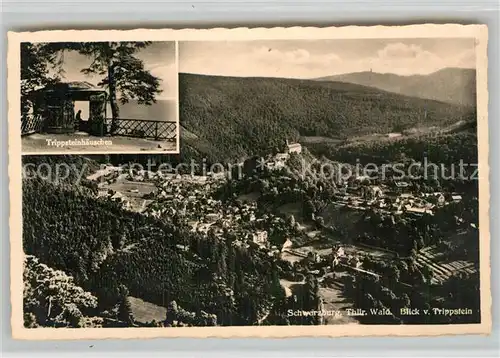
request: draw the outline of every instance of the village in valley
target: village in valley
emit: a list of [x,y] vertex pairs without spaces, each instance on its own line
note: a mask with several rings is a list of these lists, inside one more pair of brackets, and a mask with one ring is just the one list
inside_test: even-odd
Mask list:
[[[407,259],[394,249],[376,245],[362,238],[352,239],[352,232],[341,227],[342,220],[352,220],[352,216],[338,221],[339,215],[355,215],[357,219],[368,212],[390,217],[394,225],[397,217],[420,220],[451,204],[461,203],[462,196],[456,192],[430,191],[417,193],[412,181],[394,180],[380,181],[357,175],[337,181],[328,190],[318,184],[319,192],[331,190],[322,208],[308,209],[310,200],[306,203],[307,180],[289,174],[289,164],[294,160],[305,157],[302,145],[287,141],[282,151],[267,157],[259,162],[239,163],[243,169],[243,177],[236,181],[223,172],[203,175],[141,170],[126,166],[117,167],[109,164],[87,178],[97,184],[97,196],[121,203],[125,209],[160,219],[177,219],[188,226],[192,232],[231,241],[233,245],[260,250],[288,264],[294,273],[280,281],[287,297],[294,297],[296,289],[305,283],[305,275],[313,275],[318,283],[321,310],[338,313],[321,318],[323,324],[358,323],[353,313],[356,305],[345,299],[346,279],[360,275],[378,280],[391,279],[391,272],[403,277],[397,262]],[[477,264],[465,259],[450,258],[441,260],[443,254],[437,245],[415,244],[412,259],[427,284],[439,285],[456,274],[477,274]],[[468,225],[456,216],[457,225],[462,222],[462,234],[466,235],[478,228],[473,224]],[[380,265],[392,267],[386,277],[377,269]],[[328,219],[328,212],[336,212],[336,219]],[[178,245],[178,250],[189,250],[184,245]],[[397,317],[399,312],[390,312]]]

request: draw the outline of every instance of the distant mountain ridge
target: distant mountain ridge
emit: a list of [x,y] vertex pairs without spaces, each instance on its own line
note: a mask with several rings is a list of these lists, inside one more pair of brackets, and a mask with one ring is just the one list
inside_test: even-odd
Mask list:
[[330,81],[352,83],[377,88],[386,91],[419,98],[430,99],[459,105],[470,106],[476,106],[476,69],[452,68],[445,68],[428,75],[418,75],[404,76],[388,73],[378,73],[369,71],[335,75],[317,78],[314,80],[321,81]]

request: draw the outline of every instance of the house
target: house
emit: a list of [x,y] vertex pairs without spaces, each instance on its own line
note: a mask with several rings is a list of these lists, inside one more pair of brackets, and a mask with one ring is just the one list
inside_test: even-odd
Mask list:
[[207,234],[210,228],[213,224],[214,223],[199,223],[197,226],[196,231]]
[[378,186],[371,186],[367,187],[363,187],[362,190],[362,196],[366,199],[374,199],[382,197],[383,195],[382,189]]
[[432,214],[432,211],[426,208],[418,207],[413,207],[409,205],[408,205],[405,207],[408,214],[409,213],[417,215],[422,215],[426,213],[428,214]]
[[443,194],[444,193],[434,193],[434,194],[436,197],[437,201],[439,204],[443,204],[444,203],[446,199]]
[[310,251],[310,253],[309,251],[306,257],[312,262],[315,263],[320,263],[322,260],[321,256],[319,255],[315,252]]
[[261,246],[266,246],[267,244],[268,235],[267,231],[258,231],[252,235],[252,241],[257,244]]
[[282,251],[288,248],[291,248],[293,245],[292,241],[288,238],[287,238],[282,247]]
[[407,201],[412,200],[414,196],[412,194],[406,193],[401,194],[398,198],[399,199],[401,200],[396,200],[396,202],[403,201]]
[[177,244],[176,247],[177,248],[182,251],[189,251],[189,247],[185,245],[183,245]]
[[99,197],[103,196],[107,196],[108,194],[108,189],[104,188],[100,188],[99,187],[97,196]]
[[289,154],[287,153],[277,153],[274,158],[276,162],[286,162],[289,158]]
[[119,192],[115,192],[111,198],[112,199],[118,201],[124,201],[126,198],[123,194]]
[[431,194],[432,195],[435,202],[440,205],[444,204],[446,199],[445,200],[445,196],[442,193],[438,192]]
[[401,188],[405,188],[409,187],[409,183],[408,183],[404,181],[398,181],[400,182],[395,182],[396,187]]
[[352,267],[359,268],[360,268],[361,264],[361,263],[358,257],[356,256],[350,256],[349,258],[348,256],[347,264]]
[[283,161],[278,161],[276,162],[275,163],[275,169],[281,169],[285,167],[285,162]]
[[339,194],[335,194],[335,198],[338,200],[343,201],[347,201],[349,198],[349,196],[341,193],[337,193]]
[[272,161],[268,162],[266,162],[266,166],[268,170],[272,170],[277,169],[277,167],[276,162]]
[[339,258],[340,257],[334,257],[334,258],[331,263],[331,268],[333,269],[341,263],[341,262]]
[[335,254],[337,257],[341,257],[345,256],[345,251],[342,247],[338,247],[338,248],[335,253]]
[[123,208],[126,209],[133,209],[132,203],[127,200],[124,199],[122,202],[123,202]]
[[301,144],[297,143],[289,143],[287,138],[286,142],[285,151],[285,153],[295,153],[300,154],[302,150]]
[[219,218],[220,220],[221,215],[216,213],[210,213],[205,216],[205,219],[208,221],[212,221],[210,222],[217,221]]

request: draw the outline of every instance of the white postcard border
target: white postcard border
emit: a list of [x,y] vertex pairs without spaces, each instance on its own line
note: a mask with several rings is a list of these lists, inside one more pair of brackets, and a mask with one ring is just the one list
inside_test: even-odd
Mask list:
[[[488,32],[486,25],[425,24],[405,26],[354,26],[321,28],[305,27],[278,28],[194,29],[175,30],[171,29],[153,30],[142,29],[132,30],[66,30],[14,33],[8,33],[9,164],[10,216],[12,332],[15,339],[43,340],[66,339],[128,339],[170,337],[203,338],[238,338],[245,337],[268,338],[305,337],[382,336],[427,336],[469,334],[489,334],[491,330],[490,253],[489,212],[488,118],[487,57]],[[476,38],[478,141],[479,161],[481,181],[479,192],[480,242],[481,324],[435,325],[346,325],[324,326],[273,326],[162,328],[46,328],[28,329],[23,327],[23,290],[22,275],[23,269],[21,191],[21,140],[18,116],[20,112],[20,77],[19,68],[20,58],[19,43],[23,41],[40,42],[113,40],[126,41],[235,41],[273,39],[354,39],[383,38],[387,39],[418,38]]]

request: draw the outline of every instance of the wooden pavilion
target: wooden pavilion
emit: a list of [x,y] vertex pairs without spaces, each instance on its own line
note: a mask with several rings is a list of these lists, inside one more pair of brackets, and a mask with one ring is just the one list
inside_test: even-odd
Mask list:
[[[54,133],[73,133],[78,130],[82,130],[92,134],[101,136],[106,134],[106,106],[107,94],[105,90],[98,88],[87,82],[67,82],[63,83],[58,83],[44,87],[31,93],[30,98],[33,104],[33,115],[23,116],[22,121],[22,134],[29,134],[37,132]],[[76,123],[75,118],[75,101],[89,101],[89,120]]]

